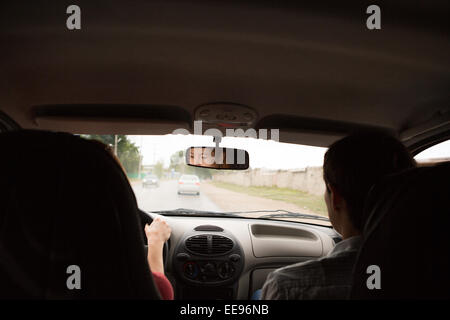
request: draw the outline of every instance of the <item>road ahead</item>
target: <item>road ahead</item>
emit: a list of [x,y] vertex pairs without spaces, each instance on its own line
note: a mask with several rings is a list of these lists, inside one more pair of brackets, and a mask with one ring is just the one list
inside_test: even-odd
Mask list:
[[160,187],[149,187],[143,188],[141,182],[136,182],[132,184],[140,209],[147,211],[170,210],[181,208],[193,209],[209,211],[223,211],[214,202],[210,200],[206,194],[201,190],[200,195],[177,195],[177,180],[169,180],[167,181],[160,181]]
[[[142,188],[141,182],[133,182],[132,186],[138,201],[139,208],[145,211],[174,210],[180,208],[192,209],[204,211],[228,212],[243,211],[253,211],[248,213],[242,213],[241,216],[251,218],[259,217],[262,214],[254,211],[257,210],[285,210],[293,212],[305,213],[309,213],[306,208],[301,208],[291,203],[259,197],[220,188],[206,182],[201,182],[200,195],[177,195],[177,180],[170,180],[168,181],[161,181],[159,187],[152,187]],[[296,218],[286,218],[286,220],[311,223],[312,220]],[[314,220],[314,223],[325,225],[330,225],[329,221]]]

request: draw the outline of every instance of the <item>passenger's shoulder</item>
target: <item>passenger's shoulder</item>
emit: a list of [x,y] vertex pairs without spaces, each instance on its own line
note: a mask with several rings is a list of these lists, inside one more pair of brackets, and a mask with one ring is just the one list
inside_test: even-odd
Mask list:
[[298,263],[290,265],[277,269],[270,274],[270,278],[278,282],[297,280],[296,281],[302,280],[309,281],[316,277],[320,277],[323,273],[323,263],[322,259],[314,259],[307,261]]
[[310,285],[315,282],[319,281],[320,282],[331,273],[339,273],[341,272],[346,273],[350,270],[354,262],[355,254],[346,253],[346,254],[331,256],[327,256],[320,258],[294,264],[280,268],[271,273],[270,277],[278,282],[290,282],[295,281],[299,286],[299,282],[305,283],[305,285]]

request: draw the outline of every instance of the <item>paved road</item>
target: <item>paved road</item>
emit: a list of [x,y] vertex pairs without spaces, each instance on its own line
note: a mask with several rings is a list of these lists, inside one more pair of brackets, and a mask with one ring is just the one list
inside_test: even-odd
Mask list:
[[[301,213],[304,212],[309,213],[306,209],[298,207],[292,204],[281,201],[252,196],[216,187],[206,182],[201,182],[200,195],[177,195],[177,180],[169,180],[167,181],[161,181],[159,187],[151,187],[143,188],[141,182],[133,182],[132,185],[134,191],[140,208],[145,211],[172,210],[182,208],[193,209],[207,211],[231,212],[235,211],[272,210],[278,210],[278,209]],[[240,214],[244,217],[255,218],[260,216],[265,213],[253,213]],[[303,222],[312,222],[307,219],[287,218],[285,220]],[[330,225],[327,221],[314,220],[317,224]]]
[[203,190],[202,185],[201,188],[200,195],[177,195],[177,180],[169,180],[167,181],[161,181],[159,187],[149,187],[143,188],[140,182],[131,183],[136,196],[140,209],[146,211],[169,210],[180,208],[195,209],[209,211],[222,211],[220,207],[210,200]]

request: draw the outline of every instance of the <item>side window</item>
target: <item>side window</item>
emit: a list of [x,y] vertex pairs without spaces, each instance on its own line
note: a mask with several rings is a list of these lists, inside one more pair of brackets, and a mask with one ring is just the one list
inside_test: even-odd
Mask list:
[[20,128],[20,126],[10,117],[6,114],[0,110],[0,132],[4,132],[14,130],[19,130]]
[[429,164],[441,162],[446,161],[450,161],[450,139],[443,142],[437,144],[421,152],[414,157],[418,164]]

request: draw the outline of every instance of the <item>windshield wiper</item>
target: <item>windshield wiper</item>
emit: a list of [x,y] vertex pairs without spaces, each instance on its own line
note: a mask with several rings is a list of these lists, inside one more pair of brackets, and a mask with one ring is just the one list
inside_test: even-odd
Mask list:
[[257,217],[258,219],[287,218],[294,218],[311,219],[318,220],[329,221],[329,218],[322,216],[310,214],[300,213],[291,212],[286,210],[257,210],[253,211],[233,212],[229,212],[233,214],[248,213],[265,213],[263,212],[270,213]]
[[208,211],[203,211],[190,209],[180,208],[179,209],[171,210],[151,211],[154,213],[165,215],[182,215],[201,216],[237,216],[233,213],[220,212]]

